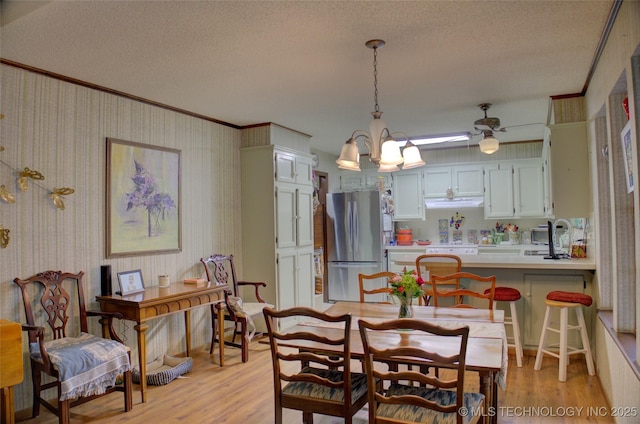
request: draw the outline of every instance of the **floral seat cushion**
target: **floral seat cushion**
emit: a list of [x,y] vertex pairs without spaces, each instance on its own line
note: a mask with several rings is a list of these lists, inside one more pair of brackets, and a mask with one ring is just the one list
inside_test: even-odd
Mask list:
[[[310,397],[340,402],[344,402],[344,390],[332,388],[318,384],[305,382],[291,382],[284,387],[282,391],[285,394]],[[352,389],[352,394],[351,399],[355,400],[367,392],[367,383],[366,374],[360,373],[351,373]],[[305,367],[300,373],[311,373],[335,382],[343,380],[344,374],[342,371],[316,368],[312,367]]]
[[[378,417],[384,417],[408,423],[412,422],[421,423],[446,424],[455,424],[457,419],[457,413],[445,413],[425,408],[409,405],[387,404],[380,403],[378,407],[377,412]],[[387,396],[400,395],[415,395],[438,403],[442,405],[450,405],[456,403],[456,391],[432,389],[398,384],[392,384],[387,391]],[[477,393],[464,393],[464,401],[463,405],[467,411],[476,411],[479,413],[484,402],[484,395]],[[470,413],[462,419],[465,424],[472,422],[475,416]]]

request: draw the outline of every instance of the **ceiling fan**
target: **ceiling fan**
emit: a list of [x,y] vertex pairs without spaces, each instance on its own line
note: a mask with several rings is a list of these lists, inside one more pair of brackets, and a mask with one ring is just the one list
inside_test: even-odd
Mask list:
[[480,151],[487,154],[494,154],[499,148],[499,142],[493,135],[494,132],[506,132],[506,128],[500,126],[500,122],[499,118],[487,116],[487,110],[491,107],[492,103],[482,103],[477,106],[484,112],[484,118],[479,119],[474,122],[474,127],[476,131],[481,131],[476,134],[483,134],[483,138],[479,143]]

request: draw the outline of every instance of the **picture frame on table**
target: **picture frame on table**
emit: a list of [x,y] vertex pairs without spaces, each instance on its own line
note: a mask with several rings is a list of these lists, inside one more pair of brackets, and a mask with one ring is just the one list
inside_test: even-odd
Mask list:
[[634,184],[633,165],[632,149],[631,140],[631,121],[628,121],[621,132],[621,140],[624,159],[625,180],[627,187],[627,192],[630,193],[634,191],[635,182]]
[[118,282],[120,287],[120,294],[124,296],[136,293],[143,292],[145,289],[142,274],[140,269],[135,270],[117,273]]
[[110,258],[156,254],[181,252],[181,154],[180,150],[115,139],[107,137],[106,192],[106,257]]

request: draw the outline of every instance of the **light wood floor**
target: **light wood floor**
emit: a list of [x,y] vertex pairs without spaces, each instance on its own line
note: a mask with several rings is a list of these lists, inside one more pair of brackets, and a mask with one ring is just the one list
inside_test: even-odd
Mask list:
[[[72,409],[71,423],[94,423],[98,424],[151,422],[158,423],[172,423],[185,422],[223,424],[273,424],[273,388],[271,360],[268,346],[254,341],[251,345],[249,362],[242,364],[239,349],[226,348],[225,367],[219,368],[217,356],[208,356],[208,346],[194,351],[192,372],[164,386],[150,386],[146,403],[141,403],[138,386],[134,384],[134,409],[124,414],[122,394],[115,393]],[[526,356],[522,368],[516,368],[515,358],[510,358],[506,391],[499,390],[498,424],[521,423],[614,423],[612,417],[594,417],[593,408],[608,407],[597,377],[589,377],[584,361],[574,356],[568,368],[567,382],[562,383],[557,380],[557,359],[545,358],[541,371],[533,371],[534,356]],[[58,418],[42,407],[40,415],[37,419],[30,419],[30,410],[18,411],[17,421],[32,424],[56,424]],[[301,414],[285,410],[285,424],[301,423]],[[318,416],[315,423],[322,424],[342,423],[342,419]],[[469,373],[467,379],[470,390],[477,390],[477,374]],[[357,416],[356,423],[367,423],[367,413],[363,409]]]

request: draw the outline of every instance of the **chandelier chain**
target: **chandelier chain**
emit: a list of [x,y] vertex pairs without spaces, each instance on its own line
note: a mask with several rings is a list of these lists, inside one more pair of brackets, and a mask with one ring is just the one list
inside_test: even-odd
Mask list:
[[378,97],[377,76],[377,47],[373,47],[374,55],[373,64],[374,70],[373,74],[374,78],[374,96],[375,108],[375,112],[379,112]]

